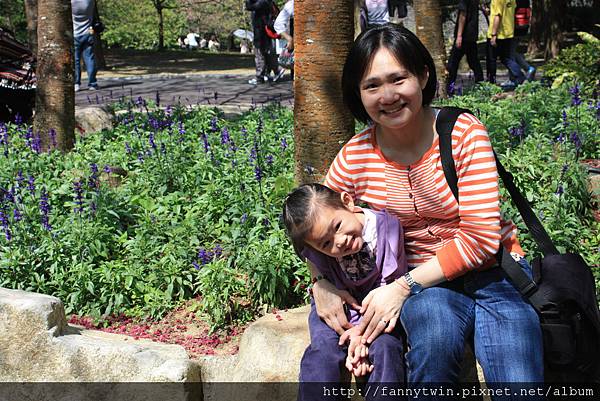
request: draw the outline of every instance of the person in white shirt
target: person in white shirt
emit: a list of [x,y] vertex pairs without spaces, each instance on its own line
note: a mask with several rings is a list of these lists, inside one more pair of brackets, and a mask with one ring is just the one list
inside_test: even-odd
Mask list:
[[187,36],[187,44],[189,49],[195,49],[199,47],[196,37],[197,36],[195,33],[190,32]]

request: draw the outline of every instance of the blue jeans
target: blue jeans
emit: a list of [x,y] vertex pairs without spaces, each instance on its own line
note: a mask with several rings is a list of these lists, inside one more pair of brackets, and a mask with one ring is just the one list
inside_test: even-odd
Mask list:
[[[348,400],[342,395],[336,396],[332,394],[328,394],[322,389],[344,383],[344,372],[348,377],[349,373],[344,366],[347,354],[347,347],[338,345],[340,336],[323,321],[317,314],[314,302],[312,302],[308,322],[311,342],[305,351],[301,361],[299,380],[300,381],[298,401],[327,401]],[[398,325],[391,334],[380,334],[369,347],[369,359],[375,368],[366,378],[366,385],[385,383],[403,387],[405,380],[405,373],[403,359],[404,350],[402,330]],[[400,400],[401,398],[371,391],[365,396],[366,401],[384,400],[389,401]]]
[[517,63],[513,58],[511,52],[511,44],[514,39],[510,38],[508,39],[497,39],[496,43],[496,47],[492,46],[489,38],[487,44],[486,65],[488,81],[492,83],[496,83],[497,57],[499,57],[501,61],[506,67],[514,80],[516,84],[520,84],[525,80],[525,76]]
[[[543,369],[543,345],[539,319],[533,307],[523,299],[521,295],[509,281],[501,267],[485,271],[472,272],[459,279],[426,289],[407,299],[401,311],[401,322],[405,329],[410,350],[406,355],[409,386],[429,383],[458,383],[460,366],[463,357],[465,341],[473,338],[475,355],[482,367],[488,388],[496,383],[540,383],[544,382]],[[520,263],[531,277],[531,270],[524,258]]]
[[74,47],[75,69],[75,84],[80,85],[81,83],[81,74],[80,61],[82,53],[83,55],[83,59],[85,64],[88,77],[88,87],[97,87],[96,74],[97,70],[93,48],[94,44],[94,39],[93,35],[87,34],[82,35],[74,38]]

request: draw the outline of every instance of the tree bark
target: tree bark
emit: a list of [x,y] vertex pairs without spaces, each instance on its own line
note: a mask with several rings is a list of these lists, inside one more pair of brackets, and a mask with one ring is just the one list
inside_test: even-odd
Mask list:
[[544,42],[546,26],[546,14],[544,0],[532,0],[531,4],[532,6],[532,14],[530,24],[530,36],[528,44],[528,54],[535,56],[539,55],[543,53],[542,43]]
[[161,7],[157,7],[158,17],[159,17],[158,36],[158,41],[159,39],[158,46],[158,50],[163,50],[164,48],[164,23],[163,8]]
[[37,0],[25,0],[24,4],[25,6],[25,12],[27,23],[27,28],[29,44],[33,54],[37,56],[37,21],[38,15],[37,4]]
[[[107,68],[101,36],[102,35],[94,31],[94,52],[96,63],[97,68],[100,70],[106,70]],[[97,3],[96,1],[94,4],[94,20],[100,20],[100,18]]]
[[416,27],[416,33],[419,38],[431,53],[435,64],[438,83],[438,96],[443,97],[447,97],[446,88],[446,79],[447,75],[446,68],[446,54],[443,34],[441,5],[439,0],[420,0],[413,2],[414,6]]
[[344,61],[353,41],[354,25],[354,6],[352,1],[342,0],[295,0],[295,70],[294,91],[295,95],[294,114],[295,158],[295,177],[298,183],[321,181],[340,148],[354,133],[354,118],[343,104],[341,92],[341,78]]
[[[73,43],[73,36],[71,10],[71,2],[62,0],[38,0],[38,47],[36,109],[34,124],[34,132],[40,135],[42,151],[50,149],[56,145],[61,151],[68,151],[74,147],[74,69],[72,49]],[[54,140],[51,130],[55,132]]]

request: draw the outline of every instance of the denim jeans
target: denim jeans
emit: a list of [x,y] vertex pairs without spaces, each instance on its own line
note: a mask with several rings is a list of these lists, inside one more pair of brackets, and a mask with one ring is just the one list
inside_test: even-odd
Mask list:
[[459,64],[463,56],[466,55],[469,66],[473,72],[475,82],[483,81],[483,71],[478,57],[477,48],[477,43],[475,42],[463,41],[462,45],[460,49],[454,45],[451,50],[447,68],[448,70],[448,84],[453,83],[456,81]]
[[94,44],[94,37],[90,34],[83,34],[85,35],[78,36],[74,38],[74,47],[75,69],[75,84],[81,85],[81,74],[80,61],[82,53],[83,55],[83,59],[85,64],[88,77],[88,87],[97,87],[96,74],[97,70],[93,48]]
[[[345,375],[349,377],[349,373],[344,365],[347,354],[347,347],[338,345],[340,336],[323,321],[317,314],[314,302],[312,302],[308,321],[311,341],[302,358],[300,368],[298,401],[328,401],[345,400],[349,398],[342,396],[337,397],[324,393],[323,388],[329,386],[343,383]],[[391,334],[382,333],[375,339],[369,347],[369,359],[375,369],[366,378],[366,385],[384,383],[392,384],[402,387],[405,381],[403,334],[399,324]],[[366,393],[366,401],[384,400],[389,401],[400,400],[401,398],[374,392]]]
[[[406,355],[409,386],[429,383],[457,383],[459,379],[460,365],[463,357],[465,341],[473,338],[475,355],[482,368],[488,388],[496,383],[540,383],[544,382],[543,369],[543,346],[539,319],[533,307],[525,301],[518,291],[509,281],[501,267],[485,271],[472,272],[459,279],[426,289],[406,300],[401,311],[401,322],[405,329],[410,349]],[[519,262],[531,276],[531,270],[524,258]]]
[[506,67],[516,83],[520,84],[525,80],[525,76],[517,63],[513,58],[511,52],[511,44],[514,39],[512,37],[507,39],[497,39],[495,47],[491,45],[490,39],[488,39],[486,51],[487,51],[486,58],[486,65],[488,81],[492,83],[496,83],[497,57],[499,57],[501,61]]

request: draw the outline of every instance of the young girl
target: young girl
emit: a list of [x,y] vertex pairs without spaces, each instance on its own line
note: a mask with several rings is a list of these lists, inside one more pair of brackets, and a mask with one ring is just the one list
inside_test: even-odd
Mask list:
[[[377,211],[355,207],[352,197],[346,192],[338,193],[320,184],[308,184],[301,186],[290,193],[286,199],[283,210],[283,220],[294,247],[300,257],[308,259],[320,272],[313,282],[325,278],[341,290],[346,290],[360,302],[373,289],[383,285],[391,285],[407,271],[402,232],[398,219],[383,211]],[[361,343],[362,337],[354,327],[346,331],[341,337],[318,317],[312,301],[309,324],[311,342],[303,356],[300,369],[300,382],[341,383],[343,365],[357,377],[368,375],[367,383],[404,383],[403,352],[403,342],[401,332],[397,330],[379,336],[368,346]],[[322,386],[310,386],[305,384],[300,386],[299,400],[315,400],[325,397]],[[355,309],[345,309],[349,320],[355,326],[362,318]],[[380,395],[375,393],[366,395],[366,400],[376,400]],[[348,338],[348,348],[343,347]]]

